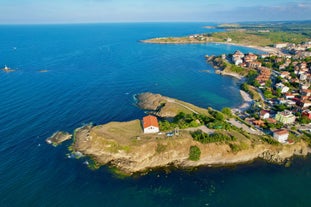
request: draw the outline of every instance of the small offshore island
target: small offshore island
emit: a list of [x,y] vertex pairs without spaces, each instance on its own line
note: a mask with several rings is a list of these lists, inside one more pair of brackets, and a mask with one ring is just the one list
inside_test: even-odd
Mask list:
[[[218,74],[228,75],[241,79],[241,94],[245,102],[241,107],[235,109],[225,108],[220,111],[210,108],[206,109],[175,99],[152,93],[143,93],[136,96],[138,107],[150,114],[141,120],[135,120],[127,122],[112,122],[97,126],[87,125],[75,130],[73,136],[73,143],[69,148],[75,153],[81,154],[91,158],[95,164],[95,168],[108,164],[114,168],[117,172],[128,175],[135,173],[143,173],[151,169],[172,166],[183,168],[191,168],[199,166],[222,166],[250,162],[259,158],[274,163],[289,165],[291,156],[300,155],[305,156],[310,152],[311,140],[311,85],[311,51],[310,26],[290,24],[244,25],[229,24],[217,26],[228,31],[218,33],[191,35],[187,37],[157,38],[142,41],[146,43],[175,44],[222,42],[228,44],[238,44],[259,49],[268,53],[259,55],[251,53],[245,54],[238,51],[232,54],[225,54],[218,56],[206,56],[207,63],[212,65]],[[47,139],[48,143],[56,145],[71,138],[70,134],[63,132],[58,132]]]
[[7,73],[12,72],[14,72],[14,70],[10,68],[5,65],[4,68],[2,68],[3,71]]
[[[284,163],[290,158],[295,155],[307,155],[309,149],[307,143],[301,139],[296,139],[295,143],[289,144],[281,144],[268,135],[262,135],[255,129],[250,130],[251,134],[235,126],[237,122],[242,123],[228,110],[224,109],[222,112],[211,109],[204,109],[191,104],[157,94],[147,93],[137,94],[138,105],[141,109],[146,110],[160,119],[159,123],[160,133],[144,133],[143,124],[140,120],[135,120],[127,122],[111,122],[107,124],[96,126],[84,126],[75,130],[74,135],[74,140],[70,148],[72,151],[81,153],[93,159],[98,167],[108,164],[116,169],[120,173],[130,175],[134,173],[140,173],[155,168],[172,166],[184,168],[190,168],[200,166],[219,166],[250,162],[257,158],[261,158],[273,163]],[[68,133],[64,133],[64,136],[68,137]]]

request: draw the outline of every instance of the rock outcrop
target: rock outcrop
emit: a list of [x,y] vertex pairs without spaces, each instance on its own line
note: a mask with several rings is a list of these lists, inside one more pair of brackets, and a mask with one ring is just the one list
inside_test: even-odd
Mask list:
[[56,146],[67,140],[68,140],[72,138],[72,135],[67,132],[57,131],[59,132],[56,132],[50,137],[46,139],[46,141],[48,144],[52,144],[52,145]]

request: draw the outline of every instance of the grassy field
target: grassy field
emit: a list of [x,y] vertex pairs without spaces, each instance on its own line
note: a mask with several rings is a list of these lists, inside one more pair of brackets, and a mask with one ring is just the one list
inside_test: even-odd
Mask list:
[[97,135],[97,136],[107,138],[105,139],[110,139],[115,140],[120,144],[129,144],[131,138],[134,138],[142,134],[143,134],[142,126],[140,120],[132,120],[134,121],[124,122],[111,122],[107,124],[94,127],[91,132]]
[[284,42],[296,43],[297,44],[304,42],[311,41],[311,22],[310,21],[306,22],[298,22],[268,23],[262,23],[258,24],[254,23],[244,24],[226,24],[220,25],[216,28],[225,29],[226,31],[224,32],[208,33],[198,38],[182,37],[172,37],[156,38],[144,41],[148,43],[169,43],[173,44],[192,43],[220,42],[226,42],[228,38],[232,38],[231,39],[230,43],[240,44],[244,45],[261,46],[271,46],[274,44]]

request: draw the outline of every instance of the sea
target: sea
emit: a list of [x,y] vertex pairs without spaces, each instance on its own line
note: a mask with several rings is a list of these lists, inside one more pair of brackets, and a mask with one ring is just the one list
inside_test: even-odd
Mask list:
[[217,32],[221,30],[203,27],[212,24],[202,23],[109,23],[105,24],[43,25],[0,25],[0,67],[8,66],[16,71],[10,73],[0,72],[0,207],[31,206],[105,206],[109,207],[138,206],[158,207],[175,206],[208,206],[212,207],[235,206],[289,206],[293,207],[311,206],[311,157],[294,158],[290,167],[271,164],[258,160],[248,164],[226,167],[202,167],[190,170],[170,169],[160,169],[154,170],[145,175],[129,177],[120,177],[114,174],[109,167],[104,166],[97,170],[90,170],[86,164],[87,158],[73,159],[68,157],[70,140],[55,148],[44,141],[55,132],[60,130],[72,133],[74,129],[88,123],[103,124],[112,121],[127,121],[141,118],[146,114],[135,105],[134,95],[143,92],[152,92],[179,99],[205,108],[210,107],[221,109],[225,107],[237,107],[243,103],[239,90],[239,80],[231,77],[216,75],[212,67],[206,63],[205,55],[219,55],[236,51],[260,53],[262,52],[244,47],[220,44],[184,44],[174,45],[142,43],[140,40],[157,37],[182,36],[198,33]]

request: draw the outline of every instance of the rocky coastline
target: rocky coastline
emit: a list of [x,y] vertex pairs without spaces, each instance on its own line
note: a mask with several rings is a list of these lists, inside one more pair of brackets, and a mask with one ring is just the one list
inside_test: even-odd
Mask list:
[[[74,152],[78,152],[94,160],[97,166],[107,165],[112,166],[120,173],[130,175],[137,173],[144,173],[155,168],[174,166],[180,168],[188,168],[202,166],[223,166],[250,162],[259,158],[270,162],[283,164],[292,157],[296,155],[303,156],[307,155],[310,149],[306,143],[302,141],[297,142],[291,145],[273,145],[260,141],[254,142],[250,139],[245,137],[240,141],[233,144],[243,144],[247,146],[245,149],[234,151],[230,146],[231,143],[224,142],[203,144],[193,139],[188,130],[180,130],[179,136],[169,137],[165,136],[165,133],[147,135],[143,133],[140,120],[134,120],[129,122],[112,122],[107,124],[95,126],[88,125],[75,130],[74,135],[74,139],[71,148]],[[190,108],[194,105],[157,94],[148,93],[138,94],[138,106],[146,110],[156,111],[157,115],[161,113],[170,117],[177,111],[166,113],[174,107],[165,108],[165,104],[170,103],[178,103]],[[189,147],[196,146],[201,150],[201,155],[199,161],[193,161],[189,159]],[[204,110],[208,110],[197,107],[191,110]],[[63,135],[58,133],[52,136],[53,138]],[[164,108],[165,113],[161,111]],[[184,110],[190,110],[185,107]]]
[[[87,156],[91,157],[100,165],[104,165],[108,164],[115,167],[124,174],[143,173],[151,169],[156,168],[172,166],[179,168],[186,168],[202,166],[223,166],[235,164],[247,163],[259,158],[263,159],[269,162],[282,164],[295,155],[304,156],[308,154],[308,146],[303,142],[288,146],[277,147],[266,144],[259,144],[250,149],[241,151],[236,153],[232,152],[229,146],[225,144],[203,144],[193,141],[191,137],[155,140],[133,146],[128,151],[121,148],[115,151],[111,151],[110,146],[120,144],[112,140],[99,136],[92,130],[80,129],[76,132],[75,143],[75,149]],[[199,161],[193,161],[189,160],[189,147],[195,145],[199,147],[201,151],[201,157]],[[82,135],[87,133],[91,134],[90,139],[97,143],[104,142],[106,143],[105,147],[96,146],[87,142],[86,137]],[[165,146],[165,150],[163,152],[159,152],[158,147],[159,146]]]

